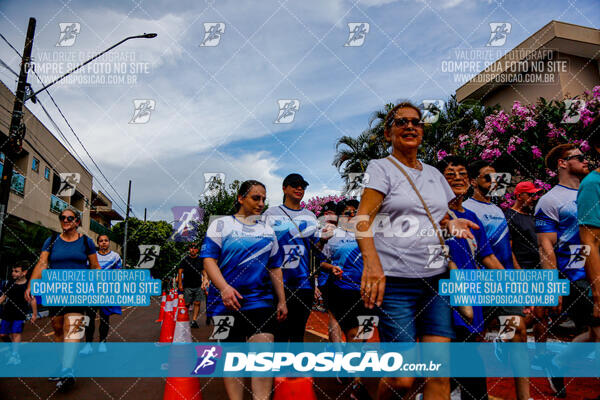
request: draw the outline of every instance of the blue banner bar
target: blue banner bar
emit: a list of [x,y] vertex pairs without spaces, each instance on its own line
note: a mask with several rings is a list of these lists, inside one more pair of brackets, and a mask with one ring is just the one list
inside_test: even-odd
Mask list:
[[[580,377],[600,377],[599,359],[600,343],[547,343],[548,357],[534,359],[535,343],[371,343],[358,344],[308,343],[275,344],[255,343],[199,343],[179,344],[145,343],[107,343],[108,352],[76,357],[74,368],[75,377],[136,377],[203,376],[212,377],[235,376],[305,376],[320,377],[351,376],[377,377],[390,376],[515,377],[545,377],[549,367],[555,376]],[[21,364],[0,369],[0,377],[42,377],[57,376],[62,367],[60,363],[65,351],[77,354],[82,344],[76,343],[22,343],[19,347]],[[3,342],[0,346],[0,354],[9,354],[12,346]]]

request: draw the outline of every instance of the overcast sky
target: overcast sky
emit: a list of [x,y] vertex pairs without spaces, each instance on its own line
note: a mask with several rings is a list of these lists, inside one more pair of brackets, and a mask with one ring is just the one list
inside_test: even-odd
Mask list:
[[[132,39],[111,52],[112,57],[78,73],[77,79],[49,89],[87,149],[122,197],[126,198],[128,179],[133,181],[132,204],[138,218],[147,206],[149,218],[172,220],[171,207],[196,204],[204,188],[204,173],[224,173],[227,181],[257,179],[266,184],[271,205],[280,203],[282,178],[291,172],[300,172],[310,184],[306,198],[316,194],[339,193],[343,183],[332,163],[336,140],[343,135],[355,136],[367,127],[370,114],[388,102],[406,98],[418,103],[427,99],[448,99],[462,83],[460,74],[448,70],[447,61],[457,61],[456,49],[493,50],[495,55],[511,49],[553,19],[598,28],[600,14],[597,1],[548,1],[544,2],[452,0],[431,1],[395,0],[211,1],[107,1],[98,4],[87,1],[0,1],[0,32],[21,52],[29,16],[38,19],[33,51],[37,72],[46,83],[70,67],[128,36],[149,32],[159,33],[156,39]],[[95,189],[108,186],[83,151],[45,93],[39,97],[95,176]],[[291,123],[274,123],[279,116],[279,100],[299,100],[299,108]],[[510,30],[503,45],[490,47],[490,22],[510,23]],[[19,68],[19,57],[4,42],[0,42],[0,59],[14,70]],[[368,30],[363,39],[349,40],[349,23],[364,23]],[[150,100],[151,114],[134,115],[134,100]],[[0,79],[14,92],[17,78],[0,65]],[[27,105],[58,137],[58,133],[38,105]],[[224,31],[219,39],[204,40],[211,23]],[[70,36],[63,26],[73,23],[76,33]],[[35,89],[42,86],[31,73],[29,79]],[[107,193],[125,208],[110,187]]]

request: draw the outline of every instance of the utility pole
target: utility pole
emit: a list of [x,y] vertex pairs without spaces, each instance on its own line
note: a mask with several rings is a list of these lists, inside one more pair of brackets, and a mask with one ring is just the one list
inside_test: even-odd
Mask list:
[[25,42],[18,82],[13,108],[8,141],[2,144],[0,148],[5,155],[4,163],[0,183],[0,262],[4,253],[4,244],[3,246],[5,220],[8,215],[7,211],[14,166],[14,160],[22,152],[22,143],[25,133],[25,127],[23,123],[23,106],[26,94],[27,77],[31,62],[31,56],[36,24],[36,20],[30,17]]
[[129,180],[128,196],[127,199],[126,214],[124,232],[123,253],[123,264],[127,266],[126,258],[127,254],[128,224],[129,215],[130,207],[131,185],[131,180]]
[[147,208],[144,208],[144,222],[146,222],[147,218],[146,219],[147,215]]

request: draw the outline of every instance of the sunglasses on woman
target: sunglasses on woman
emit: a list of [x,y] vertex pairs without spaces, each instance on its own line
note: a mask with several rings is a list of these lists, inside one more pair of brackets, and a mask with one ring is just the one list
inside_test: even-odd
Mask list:
[[415,127],[422,127],[424,124],[422,120],[418,118],[396,118],[392,120],[392,124],[396,126],[397,127],[406,127],[410,123]]
[[60,214],[59,219],[62,222],[66,220],[66,221],[71,222],[75,221],[77,218],[73,216],[69,216],[61,215]]

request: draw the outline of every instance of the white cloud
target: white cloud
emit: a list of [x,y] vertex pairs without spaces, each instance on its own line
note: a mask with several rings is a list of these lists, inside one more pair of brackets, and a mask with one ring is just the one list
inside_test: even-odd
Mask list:
[[[26,15],[38,15],[38,28],[34,45],[34,54],[40,50],[57,52],[58,22],[81,21],[81,33],[73,50],[101,51],[125,36],[151,32],[159,33],[156,39],[135,39],[124,44],[115,51],[134,52],[135,61],[152,63],[151,74],[139,74],[136,85],[89,86],[75,84],[53,87],[51,91],[81,139],[121,193],[126,193],[126,181],[133,178],[136,208],[145,204],[168,215],[173,204],[182,205],[198,199],[202,189],[202,173],[220,168],[235,178],[255,178],[265,182],[272,205],[280,203],[282,174],[299,169],[311,183],[306,196],[329,194],[343,186],[329,160],[333,157],[335,136],[355,135],[367,127],[368,115],[390,101],[408,97],[414,100],[446,98],[456,89],[448,76],[439,71],[440,62],[452,48],[485,43],[486,38],[470,32],[490,14],[493,6],[473,0],[445,0],[429,3],[436,11],[427,9],[418,14],[424,4],[417,0],[362,0],[354,9],[350,0],[321,1],[311,0],[307,2],[287,2],[286,6],[301,22],[280,7],[279,1],[254,2],[251,6],[241,6],[238,1],[214,2],[213,8],[191,2],[172,3],[167,1],[139,4],[104,3],[102,7],[81,2],[60,8],[50,3],[27,4],[4,2],[3,10],[8,20],[4,34],[19,50],[23,43]],[[300,110],[293,125],[274,125],[278,99],[300,99]],[[347,21],[370,21],[371,29],[362,48],[343,48],[348,35]],[[226,31],[218,48],[202,48],[198,45],[204,33],[203,22],[227,22]],[[154,99],[157,105],[146,125],[128,124],[133,114],[133,99]],[[516,19],[528,15],[526,24],[531,32],[543,25],[561,6],[549,5],[546,11],[531,19],[529,10],[514,9]],[[8,46],[0,46],[0,57],[18,71],[18,59]],[[45,95],[39,97],[69,137],[68,129]],[[225,146],[236,150],[241,157],[210,152]],[[14,90],[14,78],[0,67],[0,77]],[[40,119],[54,131],[38,106],[28,104]],[[388,48],[389,38],[398,34],[397,42],[410,57],[392,43]],[[296,145],[290,138],[306,132]],[[575,14],[573,22],[587,24]],[[358,81],[350,70],[364,75]],[[255,150],[261,142],[260,151],[245,149],[246,144]],[[286,153],[281,141],[294,154]],[[249,44],[244,41],[257,31]],[[32,76],[34,88],[41,87]]]

